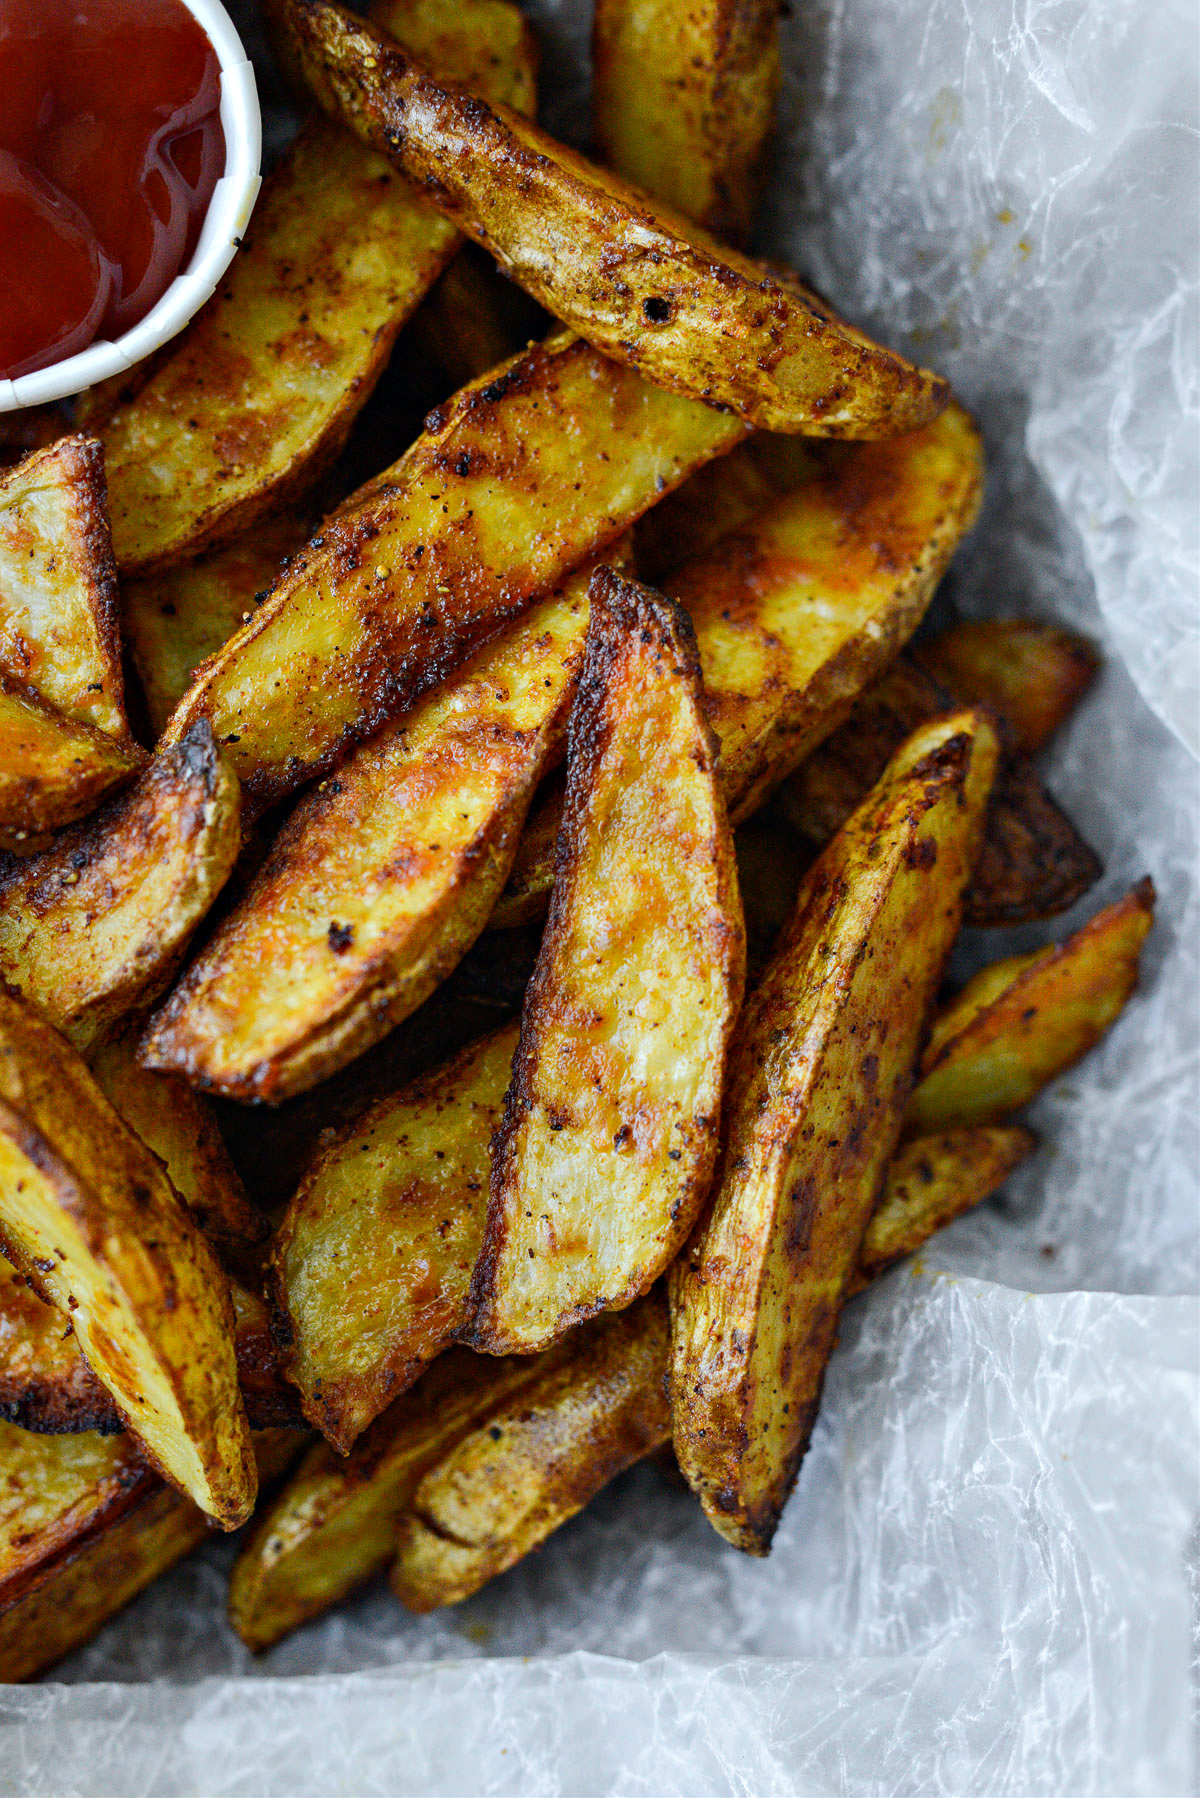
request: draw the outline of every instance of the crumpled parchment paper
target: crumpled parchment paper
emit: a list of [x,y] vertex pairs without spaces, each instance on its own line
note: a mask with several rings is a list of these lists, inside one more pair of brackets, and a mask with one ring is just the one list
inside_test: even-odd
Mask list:
[[[1186,1562],[1198,1469],[1197,944],[1197,702],[1196,41],[1184,0],[799,0],[785,26],[784,132],[763,238],[866,326],[947,374],[984,424],[991,462],[986,517],[952,571],[939,611],[1037,613],[1089,631],[1106,651],[1107,672],[1045,765],[1049,784],[1102,855],[1108,871],[1080,917],[1149,871],[1161,896],[1141,993],[1106,1044],[1033,1107],[1044,1148],[1006,1191],[848,1308],[814,1443],[770,1560],[754,1564],[722,1546],[689,1499],[648,1467],[626,1476],[528,1562],[457,1611],[411,1620],[378,1587],[253,1663],[222,1622],[230,1543],[215,1542],[160,1583],[47,1684],[0,1694],[0,1788],[13,1794],[519,1794],[521,1798],[804,1794],[1169,1798],[1192,1791]],[[547,51],[546,121],[576,142],[585,137],[587,6],[567,0],[533,7]],[[965,940],[962,966],[1045,937],[1041,928]]]

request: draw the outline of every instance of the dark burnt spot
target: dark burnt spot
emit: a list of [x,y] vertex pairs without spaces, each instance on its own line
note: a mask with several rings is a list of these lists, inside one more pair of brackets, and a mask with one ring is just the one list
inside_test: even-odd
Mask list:
[[329,946],[334,953],[340,955],[344,954],[352,947],[354,940],[354,930],[352,925],[330,921],[327,934]]
[[671,306],[669,301],[660,296],[650,296],[644,300],[642,309],[645,317],[650,323],[661,324],[669,322],[671,315]]
[[808,1252],[817,1203],[817,1192],[815,1178],[810,1175],[803,1178],[794,1185],[789,1194],[789,1202],[792,1212],[785,1242],[785,1251],[790,1258],[798,1258]]
[[469,451],[463,451],[457,458],[454,464],[454,471],[457,476],[464,478],[469,475],[471,468],[471,457]]
[[908,868],[915,870],[928,870],[935,865],[937,858],[937,847],[933,838],[924,838],[911,843],[905,853],[905,863]]

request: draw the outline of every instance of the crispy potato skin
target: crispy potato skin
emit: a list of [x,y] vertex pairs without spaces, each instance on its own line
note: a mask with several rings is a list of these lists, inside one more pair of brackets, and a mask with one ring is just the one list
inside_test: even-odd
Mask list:
[[159,735],[190,685],[198,667],[239,631],[277,579],[281,565],[301,548],[311,532],[313,519],[299,506],[267,518],[223,549],[177,564],[155,576],[123,582],[121,598],[122,630],[140,683],[151,728]]
[[166,741],[176,741],[197,719],[206,718],[234,761],[254,812],[284,795],[447,677],[495,628],[566,577],[697,465],[728,449],[745,434],[740,422],[656,389],[577,340],[535,346],[454,397],[427,421],[427,430],[404,458],[325,524],[236,637],[208,663],[167,726]]
[[71,434],[35,452],[0,477],[0,670],[29,687],[67,718],[104,732],[130,751],[133,747],[125,714],[115,568],[108,518],[103,447],[95,438]]
[[[1005,757],[993,792],[982,850],[965,902],[964,921],[973,925],[1015,924],[1052,916],[1070,907],[1099,877],[1102,865],[1053,801],[1026,760]],[[811,754],[783,788],[784,805],[793,823],[816,843],[825,843],[849,816],[907,734],[925,720],[952,709],[956,699],[908,658],[902,656],[876,685],[856,702],[845,724]]]
[[91,1046],[132,1012],[152,1001],[172,977],[190,937],[231,872],[241,843],[238,782],[203,722],[157,756],[136,785],[92,819],[65,832],[45,853],[0,871],[0,977],[17,988],[80,1048]]
[[[9,1426],[0,1426],[0,1466],[11,1464],[4,1481],[11,1503],[0,1532],[0,1681],[17,1681],[32,1677],[90,1639],[118,1610],[204,1539],[211,1525],[203,1513],[179,1494],[161,1485],[137,1454],[133,1441],[82,1437],[33,1439]],[[294,1430],[261,1431],[254,1444],[260,1479],[275,1481],[294,1457],[302,1440]],[[12,1554],[14,1538],[23,1544]]]
[[[68,1316],[36,1296],[25,1278],[0,1256],[0,1417],[31,1433],[52,1435],[90,1432],[108,1435],[125,1431],[126,1421],[111,1395],[85,1360]],[[234,1316],[233,1343],[239,1385],[247,1419],[253,1429],[300,1425],[303,1416],[295,1389],[284,1380],[266,1305],[258,1295],[234,1280],[230,1285]]]
[[799,282],[743,256],[563,145],[503,105],[489,106],[476,94],[431,76],[408,54],[388,44],[327,0],[271,0],[270,10],[290,34],[317,101],[413,179],[423,193],[554,314],[611,357],[640,366],[655,383],[730,408],[759,427],[818,435],[876,437],[918,427],[936,416],[950,397],[945,382],[886,351],[832,315]]
[[[719,739],[721,788],[735,824],[745,818],[845,717],[863,689],[879,678],[919,623],[954,550],[977,516],[982,489],[982,451],[976,427],[963,409],[953,405],[926,430],[878,443],[832,447],[804,484],[771,500],[669,576],[664,589],[688,610],[696,630],[711,723]],[[537,917],[553,879],[554,814],[539,795],[518,851],[511,880],[490,921],[501,929]],[[733,458],[712,465],[701,495],[717,493],[710,510],[738,513],[763,480],[745,448],[731,481],[720,480]]]
[[[264,185],[245,244],[216,293],[129,403],[115,407],[101,427],[107,451],[115,547],[123,573],[146,573],[228,542],[269,511],[294,500],[338,454],[388,360],[398,332],[461,242],[458,231],[383,162],[329,122],[319,121],[304,130]],[[531,106],[534,60],[529,32],[516,9],[491,0],[458,0],[458,6],[392,1],[377,10],[419,50],[456,79],[472,79],[489,96]]]
[[901,1144],[889,1164],[883,1192],[866,1230],[855,1269],[847,1288],[847,1297],[857,1294],[898,1261],[906,1258],[938,1231],[992,1194],[1036,1147],[1036,1138],[1025,1128],[1012,1125],[949,1129]]
[[744,987],[745,941],[732,838],[715,777],[715,744],[705,719],[698,653],[685,612],[604,567],[592,579],[587,661],[572,716],[567,794],[550,917],[526,1000],[513,1076],[494,1147],[486,1237],[474,1277],[472,1343],[494,1353],[542,1349],[582,1318],[627,1305],[648,1289],[682,1245],[702,1205],[715,1164],[727,1049]]
[[1147,878],[1060,944],[993,964],[976,976],[938,1017],[921,1065],[919,1083],[909,1103],[907,1127],[919,1135],[945,1127],[946,1120],[974,1124],[992,1123],[1024,1105],[1046,1084],[1091,1049],[1119,1015],[1136,987],[1140,949],[1153,922],[1154,884]]
[[628,181],[729,241],[743,246],[749,237],[766,167],[780,79],[777,0],[700,0],[682,7],[677,0],[596,0],[593,29],[593,136],[600,158]]
[[922,729],[907,741],[878,785],[805,878],[789,932],[742,1017],[731,1060],[725,1165],[710,1213],[672,1272],[672,1417],[679,1464],[720,1534],[750,1554],[766,1553],[810,1435],[845,1293],[898,1136],[928,1007],[961,919],[961,894],[975,856],[999,748],[985,715],[965,711]]
[[245,1414],[237,1389],[232,1308],[225,1274],[179,1200],[162,1164],[124,1124],[70,1046],[16,997],[0,992],[0,1246],[43,1298],[70,1316],[85,1357],[161,1471],[226,1528],[242,1523],[254,1504],[255,1478]]
[[88,814],[115,789],[128,783],[148,758],[134,744],[126,748],[102,730],[66,718],[29,690],[0,672],[0,849],[26,855],[43,846],[48,832],[73,823]]
[[568,712],[583,662],[589,612],[586,569],[510,626],[447,684],[353,752],[328,781],[301,802],[245,894],[151,1024],[143,1049],[144,1060],[237,1099],[278,1099],[307,1089],[367,1048],[412,1012],[449,973],[482,930],[511,867],[521,826],[540,775],[561,746]]
[[468,1047],[447,1066],[380,1102],[324,1150],[289,1206],[273,1245],[277,1331],[285,1344],[285,1371],[301,1392],[306,1415],[337,1449],[346,1452],[362,1431],[468,1323],[470,1276],[481,1248],[487,1205],[491,1137],[500,1118],[519,1032],[515,1023]]
[[987,705],[1005,725],[1008,743],[1019,755],[1035,755],[1070,715],[1094,681],[1101,664],[1096,647],[1081,636],[1037,620],[1016,618],[961,621],[913,652],[916,662],[964,703]]
[[409,1608],[420,1613],[463,1600],[527,1554],[625,1469],[668,1440],[671,1425],[665,1386],[668,1326],[662,1294],[654,1292],[620,1315],[597,1319],[572,1335],[532,1381],[495,1408],[424,1475],[397,1525],[397,1554],[389,1580],[396,1595]]
[[485,1359],[455,1349],[437,1361],[413,1389],[394,1402],[344,1457],[322,1443],[312,1446],[289,1483],[257,1520],[234,1567],[229,1596],[229,1621],[247,1646],[259,1652],[343,1597],[389,1562],[394,1551],[396,1522],[423,1473],[485,1414],[538,1371],[531,1361]]

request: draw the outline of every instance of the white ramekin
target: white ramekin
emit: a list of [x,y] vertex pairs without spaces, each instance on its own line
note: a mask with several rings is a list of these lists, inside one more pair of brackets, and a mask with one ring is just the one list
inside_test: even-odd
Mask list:
[[236,251],[260,189],[261,121],[254,74],[235,29],[220,0],[182,0],[214,45],[220,68],[221,99],[220,116],[226,144],[226,166],[215,186],[197,245],[187,268],[173,281],[157,304],[141,321],[115,341],[95,341],[82,352],[12,381],[0,379],[0,413],[61,399],[126,370],[177,334],[215,289]]

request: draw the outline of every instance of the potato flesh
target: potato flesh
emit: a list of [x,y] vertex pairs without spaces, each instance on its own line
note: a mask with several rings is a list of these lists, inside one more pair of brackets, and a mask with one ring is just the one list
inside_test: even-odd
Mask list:
[[126,747],[132,748],[124,707],[115,570],[105,499],[104,456],[98,441],[74,434],[37,451],[0,476],[0,670],[28,686],[65,717],[104,732]]
[[532,1382],[496,1408],[423,1476],[399,1522],[391,1588],[409,1608],[420,1613],[463,1600],[512,1565],[579,1510],[615,1476],[669,1439],[670,1421],[665,1388],[668,1330],[662,1296],[653,1293],[620,1316],[601,1318],[574,1333]]
[[302,801],[256,879],[149,1028],[143,1058],[235,1097],[280,1097],[303,1090],[359,1053],[414,1010],[460,959],[482,928],[506,879],[532,793],[560,739],[583,659],[588,617],[586,571],[511,627],[447,685],[358,749],[317,792]]
[[242,1522],[253,1504],[254,1478],[248,1428],[237,1387],[232,1310],[225,1276],[181,1204],[161,1164],[120,1121],[73,1050],[17,999],[0,994],[0,1232],[6,1252],[43,1298],[71,1317],[83,1354],[163,1473],[227,1528]]
[[518,1032],[515,1024],[485,1039],[407,1093],[381,1102],[324,1153],[291,1202],[273,1248],[278,1307],[287,1320],[286,1370],[303,1395],[305,1413],[336,1447],[346,1451],[365,1426],[455,1337],[466,1321],[471,1274],[481,1245],[487,1205],[490,1143],[508,1085]]
[[520,1045],[493,1158],[487,1234],[475,1277],[472,1341],[494,1353],[541,1349],[584,1316],[628,1304],[651,1285],[680,1247],[703,1201],[715,1160],[726,1052],[744,982],[744,935],[731,835],[715,779],[713,741],[705,721],[695,644],[684,614],[649,591],[602,568],[592,581],[587,663],[573,713],[567,799],[550,920],[525,1002]]
[[[322,120],[304,130],[264,185],[244,248],[188,332],[130,402],[115,409],[101,428],[107,452],[114,544],[123,573],[146,572],[226,542],[309,485],[339,451],[384,367],[400,329],[461,242],[458,232],[383,161],[331,124]],[[532,97],[532,61],[520,14],[492,0],[459,0],[457,24],[444,6],[388,4],[387,18],[456,77],[474,79],[489,96],[528,106]]]
[[252,614],[257,600],[271,588],[285,559],[300,549],[310,533],[311,519],[297,508],[263,520],[227,547],[145,578],[122,583],[122,628],[142,689],[151,726],[157,736],[190,686],[198,666],[233,637]]
[[948,399],[946,384],[875,345],[864,334],[836,319],[797,282],[742,256],[558,142],[504,106],[484,108],[470,91],[441,83],[410,57],[325,0],[272,0],[272,10],[288,33],[318,102],[427,190],[436,205],[549,310],[611,357],[641,366],[656,383],[732,409],[759,427],[821,435],[876,437],[916,428],[936,416]]
[[331,520],[285,573],[252,619],[202,673],[168,725],[166,741],[176,741],[197,718],[206,717],[233,760],[255,810],[277,799],[447,676],[492,629],[564,578],[698,464],[728,449],[745,433],[738,421],[654,388],[578,341],[535,347],[447,403],[403,460]]
[[47,832],[74,822],[95,808],[112,790],[129,782],[146,757],[134,747],[127,749],[103,732],[69,719],[0,673],[0,846],[20,852]]
[[138,1006],[148,1004],[171,978],[190,936],[230,874],[241,843],[238,784],[203,726],[175,746],[159,754],[138,783],[99,815],[60,837],[50,850],[9,870],[0,881],[0,973],[80,1048],[95,1043]]
[[744,1013],[732,1055],[724,1169],[710,1213],[673,1271],[671,1392],[676,1450],[682,1469],[719,1533],[746,1552],[765,1554],[812,1430],[839,1310],[896,1141],[927,1010],[960,921],[962,889],[972,867],[997,754],[995,735],[981,714],[959,713],[910,737],[880,783],[804,881],[790,931]]
[[905,1121],[912,1133],[925,1134],[945,1127],[946,1120],[971,1124],[990,1124],[1026,1104],[1041,1088],[1090,1050],[1119,1015],[1136,987],[1140,949],[1153,920],[1154,888],[1147,879],[1114,905],[1104,908],[1062,944],[1006,960],[983,970],[940,1016],[921,1064],[920,1081],[909,1103]]
[[599,156],[622,177],[719,235],[741,245],[747,240],[764,175],[780,77],[777,6],[774,0],[703,0],[683,8],[673,0],[597,0],[593,29],[593,134]]

